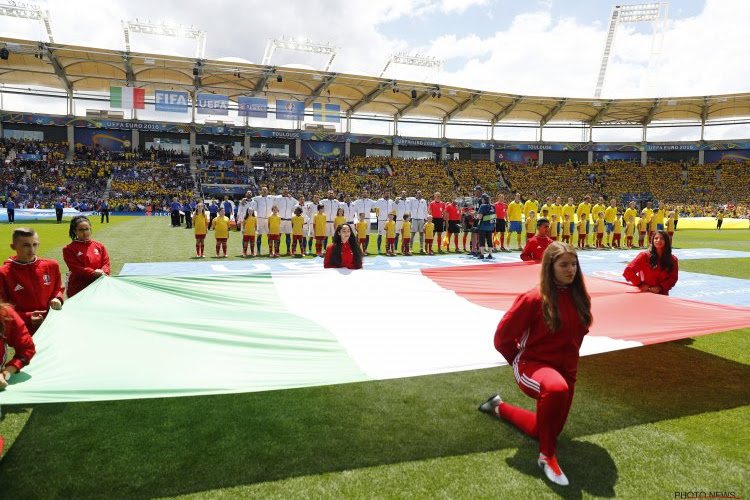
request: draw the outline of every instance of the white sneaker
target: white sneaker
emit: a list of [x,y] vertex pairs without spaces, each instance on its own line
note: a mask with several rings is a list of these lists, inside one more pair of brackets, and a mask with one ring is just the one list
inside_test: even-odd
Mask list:
[[495,414],[495,408],[501,404],[502,400],[498,394],[494,394],[488,398],[485,402],[478,406],[478,410],[485,413],[491,414]]
[[546,457],[541,453],[538,460],[538,465],[542,468],[547,478],[552,482],[563,487],[569,485],[569,481],[558,465],[557,460],[555,456],[550,457]]

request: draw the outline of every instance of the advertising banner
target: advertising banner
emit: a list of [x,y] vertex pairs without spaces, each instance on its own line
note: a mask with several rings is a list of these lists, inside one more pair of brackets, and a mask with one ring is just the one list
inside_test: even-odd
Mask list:
[[250,97],[241,97],[238,98],[238,105],[239,109],[238,114],[240,116],[264,118],[267,118],[268,105],[268,101],[266,98]]
[[728,160],[740,162],[750,161],[750,149],[746,149],[742,150],[710,150],[704,152],[704,163],[714,163],[723,160]]
[[343,155],[345,151],[345,143],[323,142],[304,142],[302,152],[304,157],[323,158],[337,158]]
[[223,115],[228,115],[228,95],[204,94],[197,94],[197,113],[200,114]]
[[276,118],[283,120],[299,120],[303,118],[304,114],[304,101],[298,101],[276,100]]
[[189,105],[188,102],[188,92],[171,91],[163,90],[155,90],[155,110],[162,112],[187,113]]
[[118,152],[119,151],[127,151],[131,149],[131,144],[132,134],[130,130],[94,129],[75,129],[74,138],[76,144],[81,144],[92,147],[100,147],[105,150]]

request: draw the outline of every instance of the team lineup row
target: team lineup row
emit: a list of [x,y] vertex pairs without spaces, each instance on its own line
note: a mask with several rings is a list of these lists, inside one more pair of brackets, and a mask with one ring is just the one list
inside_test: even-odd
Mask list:
[[[401,237],[410,244],[401,251],[409,255],[418,236],[421,253],[430,253],[432,241],[436,243],[438,253],[442,253],[443,244],[449,252],[452,234],[455,251],[459,251],[459,233],[464,232],[463,247],[465,252],[468,235],[472,235],[468,252],[478,256],[477,234],[488,230],[493,234],[488,247],[497,250],[509,248],[514,232],[518,250],[522,250],[523,234],[527,242],[536,232],[540,221],[547,220],[550,239],[571,242],[576,233],[578,248],[633,247],[637,234],[639,247],[643,247],[655,231],[665,229],[672,237],[678,222],[678,214],[649,203],[639,212],[634,201],[621,213],[614,198],[607,205],[601,196],[593,206],[589,195],[577,206],[571,196],[564,205],[561,197],[550,198],[540,207],[534,191],[524,203],[518,192],[508,204],[503,193],[498,194],[494,201],[477,186],[472,197],[444,202],[439,192],[434,193],[433,200],[428,202],[419,190],[414,197],[407,197],[405,192],[393,199],[388,191],[378,200],[371,199],[366,190],[354,201],[347,195],[340,201],[331,189],[322,200],[316,194],[310,202],[301,196],[295,200],[284,187],[281,195],[270,195],[264,185],[256,197],[249,191],[236,207],[226,200],[220,205],[213,202],[207,207],[201,202],[192,213],[175,199],[171,207],[173,228],[181,225],[181,209],[188,228],[194,228],[196,240],[203,240],[208,230],[218,227],[217,240],[226,240],[230,232],[232,214],[235,221],[235,229],[243,234],[243,254],[253,256],[260,253],[263,235],[267,235],[270,256],[279,256],[281,234],[285,235],[287,255],[294,253],[298,245],[301,252],[311,253],[313,242],[318,240],[324,249],[338,226],[347,222],[356,233],[366,255],[370,229],[370,216],[374,213],[377,221],[378,253],[382,250],[382,239],[386,237],[386,254],[394,254]],[[489,205],[492,210],[481,210],[482,205]],[[219,241],[219,246],[225,246],[226,241]]]

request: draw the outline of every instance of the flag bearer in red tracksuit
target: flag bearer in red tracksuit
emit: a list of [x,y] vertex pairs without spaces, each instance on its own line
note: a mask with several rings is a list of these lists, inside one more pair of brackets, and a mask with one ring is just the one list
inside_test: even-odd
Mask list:
[[71,219],[69,234],[73,241],[63,248],[63,258],[70,271],[67,287],[67,295],[69,299],[103,275],[110,275],[110,263],[107,251],[103,244],[91,239],[91,224],[88,218],[84,216],[78,216]]
[[505,419],[530,436],[538,439],[540,452],[538,463],[549,480],[558,485],[568,485],[568,480],[558,464],[556,455],[557,441],[566,421],[572,401],[581,344],[592,322],[590,298],[586,289],[576,252],[571,245],[560,242],[552,242],[545,252],[541,265],[541,276],[539,286],[519,296],[503,317],[496,330],[494,342],[496,348],[512,366],[515,378],[522,391],[537,400],[536,413],[507,404],[496,394],[479,406],[479,410]]
[[[2,338],[0,341],[0,390],[4,389],[8,385],[8,381],[12,375],[20,371],[24,366],[28,365],[35,352],[35,348],[34,343],[24,322],[18,314],[7,304],[0,304],[0,334]],[[6,362],[8,345],[14,349],[14,355],[12,359]]]
[[13,231],[11,248],[16,251],[16,255],[8,259],[0,269],[0,300],[13,304],[16,311],[22,318],[32,336],[44,320],[50,308],[58,310],[62,307],[64,291],[58,264],[55,260],[39,258],[36,256],[39,244],[39,237],[34,229],[26,228],[18,228]]
[[672,253],[671,240],[667,232],[663,230],[657,230],[652,237],[651,243],[647,251],[640,252],[626,267],[623,273],[624,278],[643,292],[647,292],[665,295],[669,295],[669,291],[674,287],[678,280],[678,259]]

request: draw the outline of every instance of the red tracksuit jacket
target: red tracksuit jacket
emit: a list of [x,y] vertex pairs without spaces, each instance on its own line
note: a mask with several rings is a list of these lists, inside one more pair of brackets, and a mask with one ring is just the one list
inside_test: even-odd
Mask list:
[[21,317],[32,335],[37,331],[38,327],[31,324],[31,312],[39,310],[45,311],[45,317],[49,307],[49,302],[56,297],[62,302],[64,290],[58,263],[50,259],[36,258],[33,262],[27,263],[17,262],[15,255],[7,260],[0,269],[0,299],[13,305],[16,311]]
[[672,254],[673,268],[671,272],[661,268],[660,264],[653,270],[650,265],[650,255],[647,250],[638,254],[634,260],[625,268],[623,275],[627,281],[637,286],[643,283],[650,287],[660,286],[661,290],[660,294],[669,295],[669,291],[674,287],[678,279],[678,259]]
[[588,328],[584,326],[577,312],[568,288],[558,288],[558,304],[561,323],[560,329],[555,332],[550,331],[543,319],[542,310],[542,300],[538,289],[533,289],[519,296],[511,307],[505,314],[497,327],[494,339],[495,347],[511,365],[525,361],[533,361],[545,363],[555,368],[564,376],[574,380],[578,366],[579,352],[584,337],[588,332]]
[[[353,253],[349,244],[347,243],[342,245],[341,266],[338,266],[342,268],[355,269],[359,269],[355,267]],[[329,268],[333,267],[330,262],[334,244],[329,244],[326,250],[324,261],[324,268]],[[363,267],[360,264],[359,268]]]
[[63,248],[63,258],[70,271],[67,289],[67,296],[70,298],[97,279],[93,274],[95,270],[102,269],[108,276],[110,272],[110,264],[108,254],[103,244],[93,240],[81,241],[75,240]]
[[523,261],[528,261],[533,260],[536,262],[541,262],[544,253],[546,249],[552,241],[550,238],[541,236],[534,236],[528,240],[520,256]]
[[[20,316],[14,311],[12,307],[6,306],[0,308],[0,321],[3,321],[2,343],[0,341],[0,364],[4,366],[13,366],[19,371],[28,364],[35,353],[35,347],[33,341],[29,332]],[[5,364],[6,357],[8,353],[7,346],[13,347],[15,352],[13,358]]]

